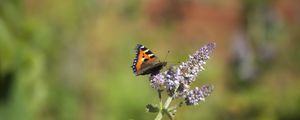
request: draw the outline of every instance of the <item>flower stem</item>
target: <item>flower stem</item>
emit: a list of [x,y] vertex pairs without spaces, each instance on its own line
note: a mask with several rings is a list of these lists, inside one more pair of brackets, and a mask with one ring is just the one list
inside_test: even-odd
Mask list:
[[155,119],[156,120],[161,120],[163,116],[162,114],[162,110],[163,106],[161,94],[162,91],[160,90],[158,90],[159,102],[159,111]]
[[168,108],[173,98],[172,97],[168,97],[168,98],[164,104],[164,108],[163,106],[164,109]]
[[168,97],[168,98],[165,103],[164,106],[163,111],[164,109],[165,114],[166,112],[170,120],[174,120],[173,119],[174,116],[170,114],[168,110],[170,110],[168,108],[170,104],[173,99],[173,97]]
[[[163,113],[166,112],[167,112],[167,115],[169,113],[168,112],[169,111],[165,111],[169,109],[168,108],[173,99],[173,98],[176,94],[177,90],[179,86],[180,85],[176,86],[175,90],[174,91],[174,95],[170,97],[170,96],[168,97],[164,104],[162,104],[161,92],[163,91],[158,90],[158,93],[160,101],[160,109],[155,119],[156,120],[161,120],[163,116]],[[168,115],[169,116],[170,120],[173,120],[173,116],[172,115]]]
[[155,119],[156,120],[161,120],[163,115],[162,116],[162,111],[160,110]]
[[[172,97],[168,97],[168,98],[165,102],[163,106],[162,105],[162,101],[160,101],[160,109],[155,119],[156,120],[161,120],[162,119],[164,110],[168,110],[166,109],[168,108],[170,104],[173,99]],[[172,119],[171,117],[170,119]]]

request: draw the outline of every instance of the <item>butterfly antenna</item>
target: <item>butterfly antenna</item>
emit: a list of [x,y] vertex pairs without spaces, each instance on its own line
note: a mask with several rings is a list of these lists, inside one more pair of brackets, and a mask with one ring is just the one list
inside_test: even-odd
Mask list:
[[165,62],[166,60],[166,59],[168,56],[170,52],[169,49],[164,59]]

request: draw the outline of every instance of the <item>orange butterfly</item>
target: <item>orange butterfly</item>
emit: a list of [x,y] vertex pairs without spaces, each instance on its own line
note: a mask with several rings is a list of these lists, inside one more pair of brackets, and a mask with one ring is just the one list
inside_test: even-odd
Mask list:
[[134,59],[132,67],[133,71],[136,76],[140,75],[155,74],[159,73],[160,70],[165,66],[166,66],[167,62],[160,62],[158,58],[150,50],[144,46],[139,44],[137,44],[136,49],[136,55]]

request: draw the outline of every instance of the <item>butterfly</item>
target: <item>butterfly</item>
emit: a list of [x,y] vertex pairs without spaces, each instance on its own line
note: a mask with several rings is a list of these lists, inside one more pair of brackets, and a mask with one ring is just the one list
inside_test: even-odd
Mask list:
[[158,74],[161,69],[165,66],[166,66],[167,62],[160,62],[160,60],[154,55],[155,54],[143,45],[139,44],[138,43],[135,49],[136,51],[136,55],[133,61],[133,63],[132,67],[133,71],[136,76],[141,75],[153,74],[152,75]]

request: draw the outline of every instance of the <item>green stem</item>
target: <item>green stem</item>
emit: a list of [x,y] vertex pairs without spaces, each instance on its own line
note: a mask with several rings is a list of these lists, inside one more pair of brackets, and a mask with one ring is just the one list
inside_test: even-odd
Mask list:
[[164,112],[167,113],[168,116],[170,120],[174,120],[173,119],[174,116],[169,113],[168,108],[173,99],[173,97],[168,97],[168,98],[165,103],[164,106]]
[[163,108],[166,109],[168,108],[173,98],[172,97],[168,97],[168,98],[165,103]]
[[162,111],[160,110],[155,119],[156,120],[161,120],[163,115],[162,116]]
[[[158,91],[159,95],[160,103],[160,109],[155,119],[156,120],[161,120],[163,116],[163,114],[165,111],[163,110],[168,110],[168,108],[173,99],[173,98],[176,94],[177,88],[178,90],[179,85],[177,86],[176,87],[174,93],[175,94],[171,97],[168,97],[164,104],[165,105],[162,105],[162,101],[161,94],[162,91]],[[173,118],[169,116],[170,119],[173,120]]]
[[156,120],[161,120],[163,116],[162,113],[162,109],[163,107],[161,93],[163,91],[159,90],[158,89],[159,101],[159,108],[160,108],[158,113],[155,119]]
[[[172,101],[172,97],[168,97],[168,98],[162,107],[162,103],[160,100],[160,109],[155,119],[156,120],[161,120],[163,116],[164,108],[166,111]],[[170,119],[172,119],[171,117]]]

